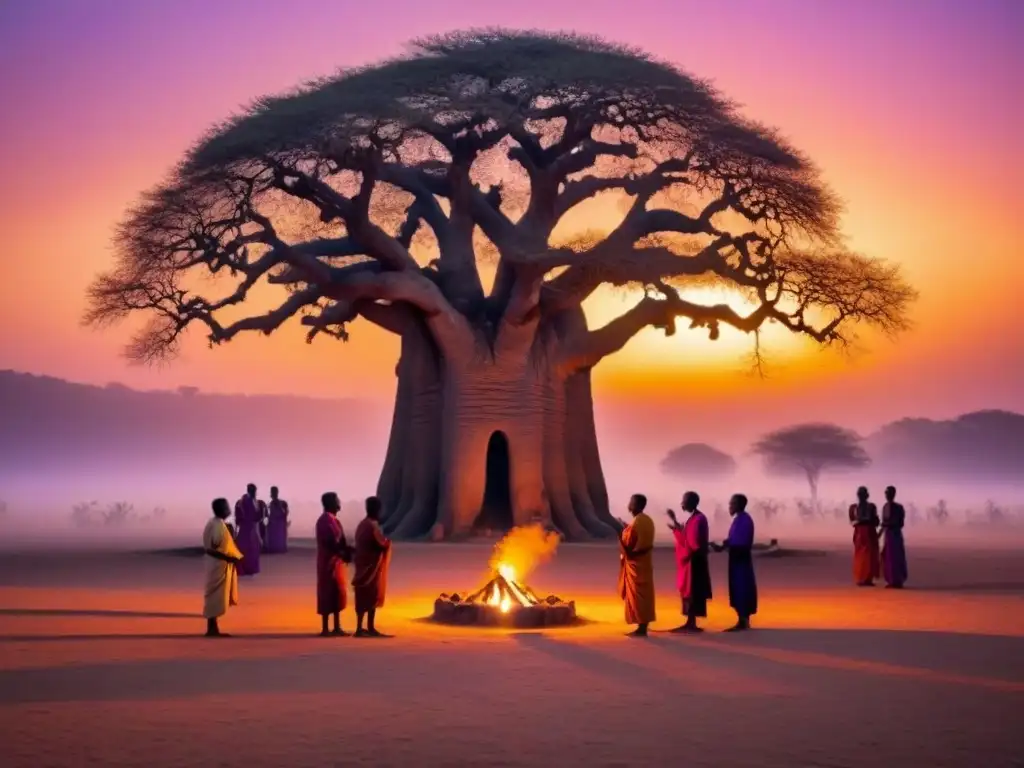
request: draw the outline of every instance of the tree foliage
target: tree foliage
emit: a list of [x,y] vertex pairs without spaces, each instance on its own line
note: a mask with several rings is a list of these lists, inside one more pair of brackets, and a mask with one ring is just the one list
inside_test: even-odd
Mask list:
[[683,478],[722,478],[732,475],[736,469],[736,462],[733,457],[709,445],[701,443],[691,443],[679,446],[671,450],[661,462],[661,471],[667,474]]
[[[417,40],[403,57],[312,82],[284,95],[262,98],[200,139],[164,183],[143,195],[116,232],[116,264],[91,285],[86,322],[100,325],[142,312],[150,321],[128,346],[129,357],[145,362],[173,356],[187,327],[199,323],[215,345],[246,331],[272,332],[293,316],[302,315],[311,339],[323,332],[343,339],[358,316],[394,331],[399,310],[424,319],[442,349],[482,338],[491,344],[502,328],[543,320],[578,306],[602,284],[644,286],[646,296],[622,317],[588,334],[572,353],[572,366],[589,367],[648,325],[673,333],[679,317],[717,337],[721,323],[752,333],[770,321],[823,343],[848,343],[859,320],[893,333],[903,328],[912,293],[893,266],[847,251],[838,234],[839,204],[811,163],[776,131],[748,120],[714,87],[642,52],[579,35],[473,29]],[[552,234],[568,211],[605,192],[626,201],[624,216],[596,236],[559,244]],[[757,307],[749,313],[687,301],[678,290],[689,281],[711,278],[743,292]],[[279,303],[268,312],[240,313],[255,287],[278,285]],[[477,262],[485,256],[498,262],[493,288],[484,293]]]
[[861,445],[861,439],[855,432],[833,424],[816,423],[789,427],[765,435],[753,447],[753,452],[761,456],[767,471],[780,475],[801,475],[807,478],[811,491],[812,498],[817,499],[817,487],[821,472],[828,470],[861,468],[870,465],[870,458]]

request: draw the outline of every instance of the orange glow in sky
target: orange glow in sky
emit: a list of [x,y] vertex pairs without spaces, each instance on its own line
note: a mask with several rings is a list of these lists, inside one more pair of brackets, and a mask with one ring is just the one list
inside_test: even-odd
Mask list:
[[[325,340],[307,346],[297,321],[272,337],[247,337],[210,351],[197,328],[176,364],[159,370],[129,367],[119,355],[131,327],[98,333],[80,327],[86,285],[109,261],[112,229],[138,193],[156,183],[203,130],[248,100],[344,65],[362,64],[397,52],[404,40],[430,32],[475,25],[568,27],[635,44],[712,80],[754,117],[777,126],[822,167],[825,177],[847,203],[843,228],[855,250],[898,262],[921,295],[913,310],[914,328],[895,342],[866,335],[851,356],[823,353],[773,327],[762,333],[768,379],[749,375],[753,337],[726,328],[716,343],[682,323],[673,338],[648,329],[595,371],[597,399],[633,407],[676,401],[722,409],[730,397],[774,402],[781,421],[837,406],[850,421],[872,424],[906,414],[943,416],[984,407],[1024,408],[1024,326],[1019,319],[1019,292],[1024,276],[1017,222],[1024,220],[1023,112],[1024,60],[1012,43],[1022,17],[1012,3],[978,2],[974,12],[949,10],[945,4],[907,3],[914,13],[882,3],[812,5],[799,2],[731,5],[645,2],[579,14],[530,3],[508,6],[392,3],[386,25],[365,5],[354,11],[343,3],[297,2],[245,13],[245,29],[226,38],[202,31],[182,54],[181,36],[234,23],[213,18],[195,25],[195,16],[231,15],[201,3],[119,5],[117,13],[48,1],[0,10],[0,95],[11,116],[0,129],[4,279],[0,285],[0,366],[101,384],[113,380],[149,389],[194,384],[205,390],[383,397],[393,389],[398,341],[364,323],[353,327],[349,344]],[[602,289],[586,305],[591,324],[602,324],[635,302],[638,295]],[[669,18],[683,13],[698,34],[679,40]],[[741,298],[700,288],[691,297],[742,305]],[[607,226],[603,213],[586,226]],[[55,52],[37,66],[38,51]]]

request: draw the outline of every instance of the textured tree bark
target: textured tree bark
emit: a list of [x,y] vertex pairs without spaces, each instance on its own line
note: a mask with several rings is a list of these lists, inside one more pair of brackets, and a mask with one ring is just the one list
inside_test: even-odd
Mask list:
[[473,535],[481,512],[487,481],[487,451],[493,433],[504,432],[508,446],[511,523],[518,526],[537,520],[557,528],[569,541],[614,535],[596,447],[588,371],[568,376],[557,367],[561,336],[552,326],[538,328],[536,323],[503,327],[492,344],[484,328],[477,329],[474,347],[442,356],[421,321],[402,333],[402,353],[397,369],[398,383],[391,436],[377,492],[385,507],[385,530],[397,539],[412,539],[427,536],[437,527],[445,540]]
[[414,318],[403,331],[401,356],[396,370],[398,379],[395,410],[385,465],[378,484],[378,492],[387,513],[384,524],[387,532],[399,538],[414,538],[426,534],[434,523],[437,504],[441,414],[440,410],[441,386],[440,355],[422,321]]

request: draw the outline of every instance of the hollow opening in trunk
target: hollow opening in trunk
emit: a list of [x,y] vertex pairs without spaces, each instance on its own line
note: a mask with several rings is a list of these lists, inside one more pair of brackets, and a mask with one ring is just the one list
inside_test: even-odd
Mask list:
[[506,531],[513,527],[509,448],[507,436],[501,431],[495,431],[490,437],[487,448],[485,488],[481,509],[474,526],[478,530]]

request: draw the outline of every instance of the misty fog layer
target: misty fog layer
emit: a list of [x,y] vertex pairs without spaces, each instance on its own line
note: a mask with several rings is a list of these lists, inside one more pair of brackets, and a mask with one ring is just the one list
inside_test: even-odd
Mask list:
[[[2,371],[0,378],[0,513],[4,541],[52,536],[74,541],[137,540],[191,541],[200,529],[215,496],[236,500],[253,481],[264,499],[275,484],[292,509],[292,537],[309,537],[324,490],[336,490],[346,502],[342,521],[352,526],[361,514],[361,500],[375,492],[391,419],[391,404],[383,400],[319,400],[310,398],[209,395],[197,391],[139,392],[117,385],[96,387]],[[668,430],[639,432],[629,413],[598,406],[598,432],[613,514],[622,517],[630,493],[645,493],[658,520],[666,506],[676,507],[684,489],[698,490],[714,536],[721,539],[728,527],[727,500],[737,490],[749,496],[761,540],[772,537],[841,542],[850,538],[845,513],[858,485],[867,485],[880,505],[885,485],[895,484],[908,511],[908,537],[1004,538],[1024,532],[1024,416],[998,411],[974,413],[949,422],[906,418],[863,437],[872,465],[853,471],[824,471],[819,485],[820,511],[808,515],[808,485],[800,476],[770,477],[735,432],[719,443],[714,428],[679,436]],[[660,463],[672,446],[698,441],[726,449],[735,458],[735,472],[725,475],[665,475]],[[750,433],[747,447],[759,437]]]

